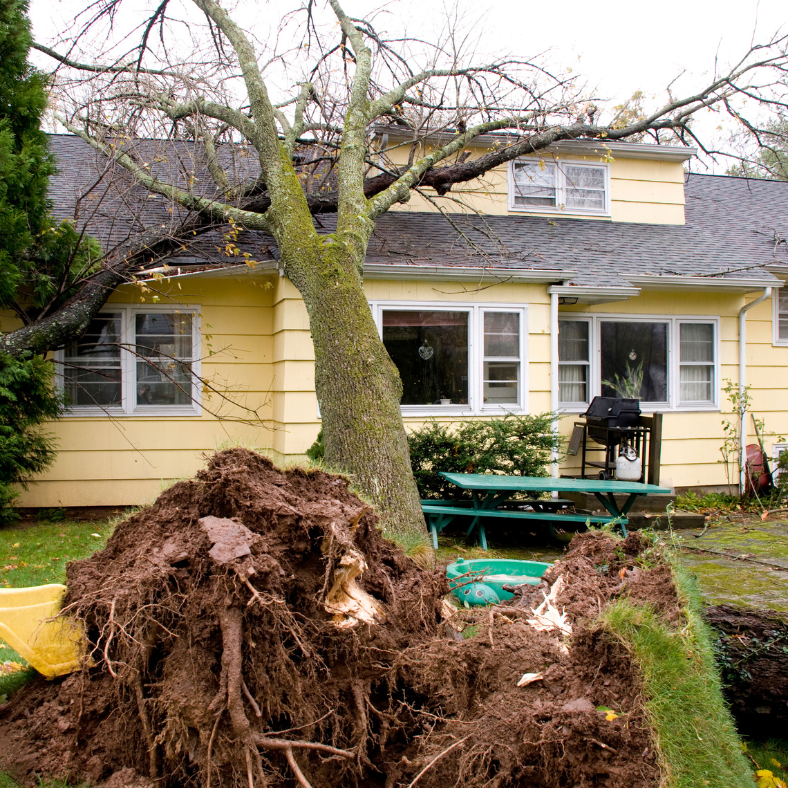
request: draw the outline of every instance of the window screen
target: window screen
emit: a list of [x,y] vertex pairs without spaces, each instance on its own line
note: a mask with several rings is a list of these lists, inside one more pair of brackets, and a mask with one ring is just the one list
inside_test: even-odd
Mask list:
[[138,406],[155,405],[189,405],[191,400],[192,328],[192,316],[187,314],[154,312],[135,314],[136,370],[136,402]]
[[515,162],[514,167],[514,201],[516,205],[530,205],[557,206],[556,166],[553,164],[546,164],[538,162]]
[[519,403],[520,369],[520,313],[496,312],[484,312],[484,358],[483,381],[483,401],[485,406],[515,404]]

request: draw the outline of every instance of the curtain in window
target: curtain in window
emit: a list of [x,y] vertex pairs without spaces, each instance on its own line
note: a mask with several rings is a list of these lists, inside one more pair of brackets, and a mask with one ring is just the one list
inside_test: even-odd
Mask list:
[[589,323],[585,321],[559,321],[559,403],[588,403],[589,343]]
[[603,168],[582,167],[567,165],[564,169],[566,185],[566,207],[573,208],[603,210],[605,206],[605,177]]
[[556,166],[551,164],[524,162],[517,162],[514,166],[514,200],[516,205],[533,205],[556,206],[557,202],[556,175]]
[[682,365],[680,377],[680,399],[681,403],[696,402],[710,402],[713,398],[712,386],[713,382],[713,367],[697,366],[686,366]]
[[713,402],[714,366],[714,324],[690,323],[681,323],[680,328],[680,403]]
[[587,379],[588,367],[579,365],[559,365],[559,401],[563,403],[584,403],[588,402],[588,381]]
[[561,320],[559,324],[559,361],[564,362],[580,361],[589,362],[589,323],[585,321],[571,321]]
[[778,312],[778,338],[784,341],[788,341],[788,287],[783,287],[779,289]]

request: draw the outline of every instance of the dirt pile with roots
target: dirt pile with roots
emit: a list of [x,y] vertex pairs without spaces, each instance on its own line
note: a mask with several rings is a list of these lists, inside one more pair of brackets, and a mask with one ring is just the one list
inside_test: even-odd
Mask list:
[[[444,573],[422,569],[381,536],[372,510],[349,491],[346,480],[318,471],[278,471],[268,460],[240,448],[217,453],[195,480],[177,483],[152,505],[119,526],[103,551],[69,566],[65,612],[83,623],[92,661],[82,671],[59,680],[27,685],[0,714],[0,766],[31,783],[36,775],[68,776],[112,786],[303,786],[500,786],[657,786],[660,776],[637,676],[623,647],[590,622],[621,593],[654,605],[670,620],[680,616],[669,569],[636,567],[642,545],[635,534],[622,543],[597,532],[577,537],[565,559],[550,569],[543,584],[515,597],[509,606],[457,613],[446,622]],[[542,619],[533,612],[549,593],[563,624],[550,628],[549,604]],[[518,687],[527,672],[540,676]]]

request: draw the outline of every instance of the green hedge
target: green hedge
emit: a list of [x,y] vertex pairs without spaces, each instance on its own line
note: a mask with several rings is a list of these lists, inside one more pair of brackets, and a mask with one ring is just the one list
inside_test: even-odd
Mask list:
[[[552,432],[553,413],[518,416],[509,414],[503,417],[490,420],[466,420],[448,423],[439,423],[433,419],[408,435],[412,469],[421,497],[425,499],[467,498],[471,495],[446,482],[439,476],[439,472],[478,473],[497,473],[528,476],[547,476],[553,450],[560,453],[563,439]],[[323,430],[306,453],[311,461],[320,461],[324,459]]]
[[469,497],[469,494],[448,483],[439,476],[439,472],[476,473],[498,473],[527,476],[547,476],[552,450],[561,451],[561,438],[552,432],[553,413],[521,416],[510,415],[490,420],[468,420],[445,424],[431,420],[408,436],[413,471],[422,499],[441,498],[445,499]]

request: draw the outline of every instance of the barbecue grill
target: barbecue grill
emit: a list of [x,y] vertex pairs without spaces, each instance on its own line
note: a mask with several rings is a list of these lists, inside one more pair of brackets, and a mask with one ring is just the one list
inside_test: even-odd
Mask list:
[[[605,397],[598,396],[593,399],[583,417],[585,421],[576,423],[566,452],[572,456],[581,452],[581,478],[585,478],[588,470],[602,478],[612,478],[616,467],[617,447],[623,442],[635,449],[643,462],[643,480],[647,471],[649,483],[658,483],[659,473],[659,456],[661,440],[661,414],[642,418],[638,399]],[[603,452],[604,459],[588,459],[588,453]],[[651,435],[655,428],[657,435]]]
[[618,445],[621,441],[622,434],[617,430],[638,427],[640,419],[640,408],[638,399],[619,398],[596,396],[583,416],[589,426],[588,433],[593,440],[604,445]]

